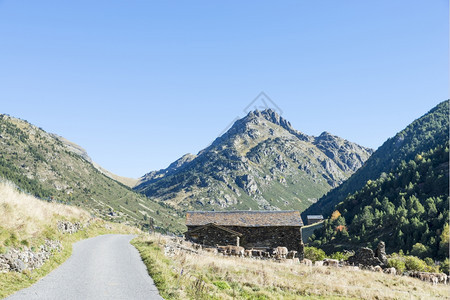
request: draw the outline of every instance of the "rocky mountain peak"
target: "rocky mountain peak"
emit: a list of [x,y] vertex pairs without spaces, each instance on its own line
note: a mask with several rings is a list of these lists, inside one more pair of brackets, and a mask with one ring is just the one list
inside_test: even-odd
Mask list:
[[225,209],[304,209],[331,188],[340,184],[370,157],[371,150],[324,132],[320,137],[309,136],[293,128],[290,122],[271,109],[250,111],[245,117],[236,121],[228,131],[214,141],[210,146],[199,152],[196,156],[188,155],[177,160],[166,169],[148,173],[143,177],[140,185],[134,188],[148,196],[163,201],[180,209]]
[[275,111],[269,108],[262,111],[257,110],[249,112],[247,116],[243,119],[248,122],[254,122],[255,119],[259,119],[260,121],[265,120],[282,127],[288,130],[293,129],[292,126],[289,121],[286,120],[282,117]]
[[229,141],[238,137],[248,136],[253,140],[257,141],[269,138],[284,137],[292,137],[293,136],[302,141],[312,142],[314,138],[294,129],[289,121],[286,120],[275,111],[271,109],[267,109],[262,111],[257,110],[249,112],[244,118],[237,120],[229,130],[224,134],[216,139],[211,146],[216,146],[223,143],[225,141]]
[[334,137],[333,135],[326,131],[322,132],[318,137],[318,138],[324,139],[332,137]]

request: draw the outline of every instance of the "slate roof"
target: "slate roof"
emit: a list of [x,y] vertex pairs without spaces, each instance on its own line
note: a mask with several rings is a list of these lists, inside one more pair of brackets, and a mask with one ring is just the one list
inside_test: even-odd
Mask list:
[[208,211],[192,211],[186,213],[186,226],[201,226],[212,223],[217,225],[226,226],[257,227],[284,226],[304,226],[299,211],[228,211],[224,212]]
[[321,215],[307,215],[307,219],[323,219],[323,216]]

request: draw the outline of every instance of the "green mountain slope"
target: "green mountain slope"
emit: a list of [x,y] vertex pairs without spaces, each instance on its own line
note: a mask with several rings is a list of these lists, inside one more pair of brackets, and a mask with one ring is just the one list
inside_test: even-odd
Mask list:
[[431,150],[426,153],[417,154],[415,158],[407,163],[402,162],[396,170],[388,174],[384,174],[377,180],[368,182],[361,190],[348,197],[335,208],[341,215],[333,212],[333,217],[325,221],[325,225],[315,233],[313,245],[335,250],[339,248],[352,248],[363,245],[375,248],[380,240],[385,241],[387,249],[391,252],[402,250],[423,257],[431,257],[435,259],[442,259],[448,256],[448,240],[449,232],[448,227],[449,205],[449,145],[448,141],[443,145]]
[[91,159],[85,149],[74,143],[62,137],[55,134],[50,135],[54,137],[62,142],[66,147],[70,151],[78,155],[79,155],[87,161],[91,163],[95,168],[108,177],[121,183],[131,188],[138,184],[138,179],[124,177],[116,175],[105,169]]
[[305,221],[307,214],[322,214],[326,216],[330,215],[336,205],[344,200],[348,195],[357,191],[363,187],[368,180],[374,180],[380,177],[383,172],[388,173],[398,167],[402,161],[408,161],[414,158],[416,154],[427,151],[445,143],[448,139],[449,133],[449,101],[448,100],[439,104],[429,112],[420,118],[416,120],[394,137],[389,139],[377,150],[373,154],[361,168],[345,182],[338,187],[332,190],[301,214]]
[[133,191],[126,186],[106,176],[96,169],[88,159],[77,153],[74,148],[83,149],[78,146],[70,146],[62,142],[60,138],[26,122],[6,115],[0,115],[0,176],[13,182],[23,190],[41,198],[52,199],[85,207],[92,213],[108,219],[142,225],[152,223],[156,226],[174,231],[182,231],[183,229],[180,215],[165,205],[149,199]]
[[197,155],[186,155],[172,164],[166,169],[149,173],[141,178],[141,184],[134,189],[154,199],[160,200],[181,211],[193,209],[209,210],[234,209],[246,210],[251,209],[295,209],[304,210],[330,189],[340,184],[358,169],[373,151],[324,132],[318,137],[308,136],[292,128],[291,124],[276,113],[270,110],[252,112],[242,119],[238,120],[224,135],[216,139],[212,144]]

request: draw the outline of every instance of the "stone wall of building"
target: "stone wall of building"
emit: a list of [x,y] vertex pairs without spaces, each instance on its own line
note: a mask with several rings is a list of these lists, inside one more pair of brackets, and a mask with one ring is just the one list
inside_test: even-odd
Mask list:
[[[302,252],[301,243],[302,243],[302,239],[300,227],[248,227],[222,226],[243,235],[240,238],[240,246],[241,246],[247,249],[256,248],[264,248],[271,249],[280,246],[286,247],[291,250]],[[236,245],[236,236],[219,228],[212,226],[206,226],[192,234],[191,237],[190,231],[199,228],[198,226],[188,226],[189,231],[186,233],[186,238],[200,244],[209,246],[224,245]]]
[[206,226],[201,229],[196,231],[197,232],[190,233],[191,230],[199,228],[197,227],[190,227],[188,232],[185,235],[187,239],[195,243],[202,245],[212,246],[221,245],[236,245],[236,235],[212,226]]

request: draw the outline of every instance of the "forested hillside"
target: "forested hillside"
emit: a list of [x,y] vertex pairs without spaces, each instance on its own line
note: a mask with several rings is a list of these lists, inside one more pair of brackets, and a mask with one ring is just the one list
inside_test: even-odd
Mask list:
[[449,227],[448,223],[449,209],[449,141],[425,153],[416,154],[415,158],[407,162],[402,161],[397,169],[390,173],[382,173],[380,177],[374,181],[369,180],[361,190],[347,197],[344,201],[337,205],[331,218],[325,221],[324,227],[318,230],[312,238],[312,244],[327,249],[353,248],[361,246],[375,247],[380,240],[385,241],[388,252],[401,250],[405,253],[409,253],[421,257],[429,257],[441,260],[448,256],[449,246]]
[[365,185],[368,180],[375,180],[380,177],[383,172],[388,173],[399,167],[402,161],[409,161],[415,158],[416,154],[428,151],[446,143],[449,135],[449,101],[447,100],[439,104],[426,114],[413,122],[407,127],[392,138],[388,139],[382,146],[378,148],[359,170],[340,186],[332,190],[301,214],[305,221],[307,214],[322,214],[329,217],[337,204],[343,201],[349,195],[359,190]]

